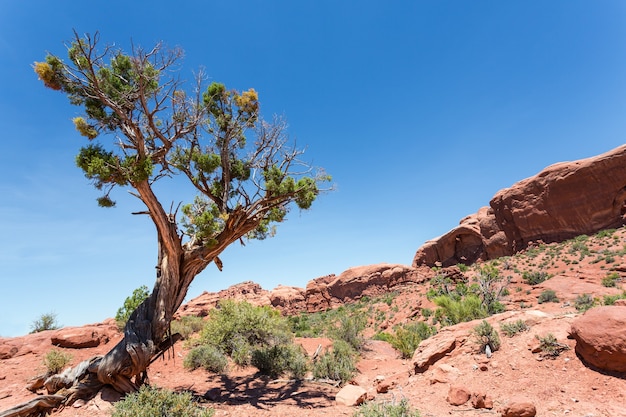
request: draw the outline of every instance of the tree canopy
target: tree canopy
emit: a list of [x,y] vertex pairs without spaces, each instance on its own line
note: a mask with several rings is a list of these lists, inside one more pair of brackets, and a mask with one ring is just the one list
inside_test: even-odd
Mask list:
[[65,93],[72,104],[84,109],[84,115],[72,119],[76,130],[88,140],[76,156],[76,163],[102,195],[97,202],[104,207],[115,206],[110,192],[116,187],[135,188],[134,194],[145,202],[153,219],[157,215],[150,186],[163,177],[185,176],[197,191],[197,196],[164,217],[169,221],[177,221],[177,234],[191,245],[211,246],[218,244],[222,233],[236,222],[246,222],[244,237],[265,238],[273,232],[272,224],[283,221],[292,202],[302,209],[309,208],[319,193],[321,183],[329,181],[330,177],[299,160],[303,152],[290,144],[285,130],[286,122],[276,117],[269,121],[262,119],[258,94],[255,90],[237,91],[217,82],[206,85],[205,73],[200,70],[190,88],[180,78],[182,50],[169,49],[160,44],[149,50],[134,46],[129,54],[108,44],[100,48],[99,34],[79,36],[76,32],[74,38],[67,46],[67,60],[48,53],[44,62],[36,62],[33,69],[47,87]]

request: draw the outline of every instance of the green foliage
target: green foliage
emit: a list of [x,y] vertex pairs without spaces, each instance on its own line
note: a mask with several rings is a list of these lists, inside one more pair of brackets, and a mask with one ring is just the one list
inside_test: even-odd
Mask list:
[[175,320],[171,322],[171,330],[172,334],[179,333],[184,339],[188,339],[191,335],[200,331],[204,326],[204,321],[202,317],[194,316],[184,316],[179,319]]
[[615,302],[619,299],[626,299],[626,291],[625,291],[621,294],[609,295],[605,295],[603,299],[603,305],[614,305]]
[[551,277],[549,274],[543,271],[536,271],[530,272],[527,271],[523,272],[522,277],[527,284],[532,285],[536,285],[545,281]]
[[552,333],[542,336],[537,335],[535,336],[539,341],[539,347],[542,353],[542,356],[547,357],[554,358],[560,355],[561,352],[570,348],[567,345],[559,343],[556,338]]
[[64,368],[68,366],[72,359],[72,355],[64,352],[58,349],[52,349],[46,353],[43,359],[43,363],[47,370],[48,374],[56,374],[61,372]]
[[238,366],[244,366],[249,365],[253,349],[290,343],[292,337],[287,320],[281,316],[279,311],[268,306],[254,306],[247,302],[236,302],[232,300],[224,300],[219,303],[218,308],[211,310],[209,317],[200,335],[200,343],[214,346],[231,357]]
[[257,368],[261,374],[276,378],[287,373],[291,378],[298,379],[303,379],[309,369],[308,358],[302,347],[293,343],[270,346],[266,346],[255,349],[252,353],[251,361],[251,365]]
[[442,295],[434,298],[433,302],[439,307],[435,312],[435,318],[443,325],[454,325],[459,323],[487,317],[488,313],[484,307],[482,301],[475,295],[471,294],[458,301],[451,298],[451,297]]
[[543,291],[542,291],[538,298],[538,303],[540,304],[548,302],[559,302],[559,300],[554,290],[545,290]]
[[575,307],[579,312],[583,312],[588,310],[594,306],[595,302],[594,298],[590,295],[585,293],[578,296],[576,298],[574,302]]
[[500,329],[507,337],[512,337],[519,333],[527,331],[529,328],[527,324],[523,320],[519,319],[519,320],[512,322],[503,323],[500,325]]
[[117,325],[120,330],[125,328],[127,322],[131,315],[143,301],[147,299],[149,295],[148,287],[144,285],[133,291],[132,295],[126,298],[123,304],[123,306],[118,309],[115,316],[115,320]]
[[477,286],[473,292],[478,295],[487,314],[490,315],[503,312],[505,308],[499,301],[508,284],[508,280],[503,284],[503,280],[499,273],[499,271],[494,264],[485,264],[484,266],[478,268],[478,274],[476,278]]
[[[196,244],[212,246],[225,226],[236,229],[235,238],[228,234],[227,241],[232,242],[241,237],[260,239],[273,235],[274,224],[283,221],[292,203],[302,209],[309,209],[320,192],[320,185],[332,179],[321,170],[314,169],[298,158],[304,151],[289,147],[285,132],[286,124],[278,118],[271,123],[261,119],[258,93],[253,89],[242,91],[230,90],[223,84],[214,82],[205,87],[199,75],[197,84],[187,87],[177,73],[183,53],[178,49],[169,50],[159,45],[149,49],[135,48],[129,53],[111,45],[100,46],[99,34],[79,36],[76,32],[67,49],[67,61],[49,53],[43,62],[35,62],[33,69],[45,86],[65,94],[71,104],[80,107],[84,113],[73,119],[74,127],[88,142],[76,156],[76,164],[103,195],[98,198],[98,205],[111,208],[116,204],[109,195],[115,187],[131,187],[139,191],[135,194],[149,207],[153,207],[155,197],[150,188],[158,179],[181,175],[187,178],[196,190],[200,199],[182,206],[180,231]],[[233,212],[239,216],[238,221],[227,223]]]
[[351,379],[355,375],[357,370],[356,365],[358,354],[348,343],[342,340],[335,340],[331,349],[327,349],[313,364],[313,377],[320,379],[329,379],[334,381],[338,381],[343,384]]
[[424,322],[412,322],[398,327],[391,336],[389,342],[393,347],[401,353],[403,358],[407,359],[412,357],[420,342],[430,337],[436,333],[436,329]]
[[357,351],[360,350],[364,343],[364,339],[362,335],[367,323],[367,320],[365,316],[357,313],[358,314],[347,314],[340,317],[337,325],[332,328],[331,327],[330,336],[334,339],[342,340],[348,343],[351,347]]
[[620,278],[619,274],[617,272],[614,272],[610,273],[602,279],[602,285],[606,287],[615,287],[617,286],[617,282],[619,282]]
[[51,330],[55,330],[61,327],[60,326],[57,321],[57,314],[53,312],[49,312],[51,313],[46,313],[41,315],[38,319],[34,320],[31,325],[31,333],[37,333],[42,331]]
[[197,404],[189,392],[176,393],[171,391],[154,387],[143,385],[138,392],[132,393],[127,395],[121,400],[115,403],[111,417],[212,417],[214,414],[214,410],[205,408]]
[[225,354],[220,351],[217,347],[210,345],[201,345],[193,348],[186,356],[183,362],[184,367],[189,370],[194,370],[201,367],[205,369],[206,371],[218,374],[224,373],[228,365],[228,360]]
[[498,350],[501,344],[499,336],[497,332],[490,323],[485,320],[483,320],[480,324],[474,327],[473,332],[474,337],[476,342],[479,347],[479,352],[484,352],[488,345],[492,352]]
[[417,410],[413,410],[408,401],[403,397],[398,404],[385,402],[379,403],[367,402],[358,407],[358,409],[353,413],[353,417],[420,417],[421,413]]

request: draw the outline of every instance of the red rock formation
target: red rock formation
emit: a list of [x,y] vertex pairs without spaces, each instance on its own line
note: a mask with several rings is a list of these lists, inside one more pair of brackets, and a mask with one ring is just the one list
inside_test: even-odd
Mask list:
[[573,162],[566,162],[552,165],[533,177],[521,181],[509,188],[499,191],[490,202],[490,207],[483,207],[476,213],[461,220],[460,225],[442,236],[427,242],[417,251],[412,266],[426,265],[433,266],[438,263],[447,266],[459,263],[470,264],[478,260],[485,260],[513,254],[535,241],[552,242],[561,241],[583,234],[591,234],[604,229],[618,227],[624,224],[626,219],[626,144],[602,155]]
[[572,325],[570,334],[576,341],[576,352],[589,364],[605,371],[624,373],[626,369],[626,306],[604,306],[591,309],[577,319]]

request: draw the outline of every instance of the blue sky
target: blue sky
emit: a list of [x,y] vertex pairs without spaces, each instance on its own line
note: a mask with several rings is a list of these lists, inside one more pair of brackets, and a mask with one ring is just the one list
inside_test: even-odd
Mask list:
[[102,40],[128,49],[131,41],[147,48],[160,41],[187,51],[181,74],[191,81],[193,72],[203,65],[211,79],[240,90],[254,87],[259,93],[264,116],[285,115],[291,136],[307,149],[306,157],[332,174],[337,190],[320,198],[309,212],[294,210],[273,239],[227,249],[221,274],[212,264],[192,284],[189,297],[251,279],[269,290],[279,284],[305,287],[308,280],[356,266],[384,262],[410,264],[418,246],[455,226],[461,218],[478,210],[497,192],[551,164],[600,154],[623,144],[626,131],[626,3],[622,1],[306,1],[230,1],[125,2],[114,0],[92,6],[90,2],[4,0],[0,11],[0,125],[3,146],[0,155],[0,336],[13,336],[29,332],[31,323],[42,314],[54,311],[61,325],[82,325],[112,317],[132,290],[142,285],[153,286],[156,257],[156,234],[149,220],[129,213],[141,209],[138,201],[120,190],[114,195],[119,207],[107,210],[96,207],[96,193],[72,161],[82,141],[70,120],[81,113],[60,94],[44,88],[31,69],[32,62],[43,59],[46,51],[65,56],[64,42],[71,38],[73,28],[80,33],[100,31]]

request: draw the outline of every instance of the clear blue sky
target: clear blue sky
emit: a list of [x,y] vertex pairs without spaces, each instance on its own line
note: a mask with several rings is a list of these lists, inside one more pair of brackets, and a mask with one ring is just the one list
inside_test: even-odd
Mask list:
[[189,297],[251,279],[269,290],[279,284],[305,287],[308,280],[355,266],[384,262],[410,264],[416,249],[425,241],[446,232],[467,215],[475,212],[497,192],[555,162],[578,159],[606,152],[626,141],[626,1],[612,1],[364,1],[308,0],[294,1],[112,1],[103,2],[3,0],[0,10],[0,129],[3,135],[0,156],[0,336],[13,336],[29,332],[31,323],[43,313],[55,312],[61,325],[83,325],[112,317],[132,290],[142,285],[153,286],[156,257],[156,235],[150,220],[129,214],[141,208],[137,200],[118,190],[118,208],[106,210],[96,207],[96,193],[74,164],[74,155],[83,142],[70,121],[81,110],[69,105],[63,95],[44,88],[31,69],[32,62],[43,59],[47,50],[61,56],[74,28],[80,33],[100,31],[103,40],[127,49],[131,41],[148,48],[160,40],[187,51],[181,74],[191,80],[193,71],[203,65],[211,78],[235,89],[255,88],[259,92],[264,115],[281,114],[289,121],[291,135],[308,148],[307,157],[333,175],[337,191],[321,197],[310,212],[293,211],[274,239],[230,248],[223,257],[224,272],[211,265],[192,284]]

